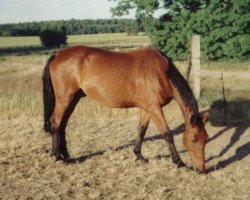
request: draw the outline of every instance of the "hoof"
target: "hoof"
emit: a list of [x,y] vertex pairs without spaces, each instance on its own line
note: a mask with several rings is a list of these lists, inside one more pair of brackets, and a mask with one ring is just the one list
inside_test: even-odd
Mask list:
[[65,159],[60,155],[62,154],[58,154],[57,156],[56,154],[56,158],[55,162],[60,161]]
[[70,159],[70,156],[68,152],[66,151],[67,152],[62,152],[62,155],[64,159]]
[[69,157],[64,159],[64,163],[67,165],[68,164],[75,164],[80,163],[80,159],[76,158],[71,158]]
[[206,174],[207,173],[205,169],[201,170],[196,167],[192,167],[193,171],[194,171],[201,175],[204,174]]
[[69,165],[67,164],[74,163],[72,160],[73,159],[68,158],[64,158],[66,159],[63,159],[64,164]]
[[56,158],[55,162],[63,160],[65,163],[65,160],[70,160],[71,159],[69,155],[70,154],[66,154],[66,155],[58,153],[59,154],[54,155]]

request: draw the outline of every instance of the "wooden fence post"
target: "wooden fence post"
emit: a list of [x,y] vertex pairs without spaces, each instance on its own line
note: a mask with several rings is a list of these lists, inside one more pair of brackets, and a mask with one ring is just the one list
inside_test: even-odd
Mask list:
[[200,73],[200,35],[194,35],[192,39],[192,58],[193,76],[193,86],[194,94],[197,100],[200,96],[200,77],[201,76]]
[[188,83],[189,81],[189,80],[191,69],[192,64],[191,59],[191,52],[188,56],[187,63],[187,68],[185,72],[185,78],[187,81]]

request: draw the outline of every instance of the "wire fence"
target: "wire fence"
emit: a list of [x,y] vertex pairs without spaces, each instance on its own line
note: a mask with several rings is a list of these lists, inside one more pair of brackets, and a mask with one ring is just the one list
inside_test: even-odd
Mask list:
[[[44,64],[31,65],[24,68],[22,64],[16,64],[12,62],[11,66],[14,70],[0,72],[0,112],[9,116],[15,116],[25,113],[23,114],[35,115],[44,113],[43,112],[42,81],[42,70],[47,57],[43,56],[40,62]],[[85,107],[80,105],[78,108],[82,109],[84,113],[88,113],[88,115],[99,115],[102,113],[107,116],[114,115],[119,115],[118,112],[115,114],[107,109],[94,103],[84,101]],[[230,80],[225,78],[224,83],[225,100],[232,96],[235,98],[245,98],[250,99],[250,89],[243,89],[239,88],[235,89],[226,84],[230,82]],[[219,98],[223,98],[222,94],[220,74],[217,78],[213,77],[213,80],[211,92],[215,92]],[[201,83],[203,90],[210,90],[206,85],[204,81],[201,76]],[[94,114],[87,110],[90,106]],[[6,68],[10,66],[1,65],[0,67]],[[122,115],[129,114],[125,111]],[[201,96],[201,99],[206,97]],[[26,73],[27,70],[30,73]]]

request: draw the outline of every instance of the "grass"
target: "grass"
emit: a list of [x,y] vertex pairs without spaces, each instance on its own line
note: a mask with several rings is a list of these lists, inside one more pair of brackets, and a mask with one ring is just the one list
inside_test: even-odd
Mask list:
[[199,102],[200,106],[204,108],[206,107],[210,107],[212,104],[214,102],[220,99],[222,99],[222,96],[220,92],[218,91],[213,91],[209,90],[211,91],[202,91],[201,96],[199,100]]
[[[47,56],[33,55],[27,55],[25,56],[6,56],[0,63],[0,94],[1,92],[0,101],[0,112],[4,115],[10,118],[19,116],[21,114],[35,115],[40,115],[43,113],[42,102],[42,86],[41,79],[44,62],[47,58]],[[218,111],[217,114],[222,112],[212,104],[218,102],[222,100],[221,84],[221,80],[213,80],[206,78],[208,79],[202,79],[203,89],[199,103],[200,107],[204,109],[208,109],[212,108]],[[109,117],[113,116],[118,117],[122,117],[126,115],[134,115],[134,111],[121,110],[117,109],[111,109],[103,107],[96,103],[87,99],[83,99],[79,104],[77,108],[81,113],[90,117],[100,116],[105,117]],[[230,110],[230,114],[236,113],[239,119],[243,118],[240,116],[246,116],[242,107],[248,109],[248,104],[241,101],[237,104],[239,97],[250,100],[249,95],[246,97],[246,91],[243,95],[239,93],[242,91],[226,89],[226,97],[229,102],[234,102],[228,104],[228,109]],[[237,83],[239,79],[235,79],[234,82]],[[209,87],[203,84],[209,84]],[[214,84],[210,84],[211,80]],[[219,118],[223,117],[222,114]]]
[[5,116],[10,117],[16,117],[22,114],[28,114],[30,115],[42,113],[42,104],[41,83],[40,78],[41,74],[38,70],[31,67],[12,66],[7,68],[10,70],[2,70],[2,67],[0,67],[0,86],[1,84],[0,91],[1,94],[0,99],[0,112]]
[[[129,49],[141,46],[146,46],[150,44],[150,40],[148,36],[144,35],[144,33],[141,33],[137,36],[129,36],[125,33],[116,33],[112,34],[102,34],[80,35],[68,36],[68,46],[79,45],[88,45],[120,50]],[[39,37],[0,37],[0,57],[12,55],[18,55],[20,56],[32,54],[39,55],[50,54],[58,50],[57,48],[51,49],[47,49],[41,46],[40,42]],[[62,46],[63,49],[66,46]]]
[[[51,150],[51,139],[49,135],[44,133],[41,128],[41,119],[37,117],[22,117],[1,121],[0,133],[0,186],[0,196],[4,199],[122,199],[197,199],[248,199],[250,194],[249,189],[250,183],[248,147],[250,132],[244,126],[237,128],[238,133],[231,129],[224,131],[225,127],[211,127],[210,123],[206,126],[212,140],[208,143],[206,149],[206,159],[211,158],[206,164],[208,169],[213,168],[220,162],[228,163],[221,169],[213,170],[205,175],[199,175],[193,171],[189,171],[184,168],[177,169],[171,160],[165,140],[160,139],[148,140],[158,133],[156,128],[151,122],[141,151],[149,161],[148,165],[136,161],[133,152],[133,140],[136,136],[137,120],[127,119],[118,120],[113,118],[102,120],[98,119],[94,120],[86,120],[83,116],[79,116],[74,113],[67,129],[67,142],[69,150],[72,156],[76,157],[81,156],[89,157],[81,163],[64,165],[61,161],[57,162],[50,156]],[[188,152],[184,151],[182,143],[182,133],[174,136],[176,146],[182,159],[185,163],[190,164]],[[180,124],[181,114],[174,120],[173,128]],[[238,134],[238,140],[231,145],[230,138],[237,138]],[[223,156],[212,158],[224,150]],[[231,147],[225,152],[228,145]]]
[[[80,101],[69,122],[67,129],[67,140],[70,153],[74,157],[87,156],[83,163],[65,165],[61,162],[54,162],[53,158],[49,156],[51,151],[51,138],[43,133],[42,126],[43,122],[42,93],[41,77],[44,63],[44,55],[32,54],[20,56],[9,56],[0,57],[0,133],[0,196],[4,199],[219,199],[249,199],[249,162],[249,140],[250,136],[249,125],[239,125],[233,127],[217,126],[212,121],[205,126],[211,139],[206,148],[207,168],[212,169],[207,175],[199,175],[192,171],[188,171],[184,168],[178,169],[171,161],[165,142],[155,135],[159,134],[157,127],[151,122],[142,149],[143,154],[151,161],[147,164],[136,163],[132,151],[138,123],[138,110],[110,109],[102,106],[86,98]],[[203,90],[199,103],[203,107],[213,110],[218,118],[223,120],[223,112],[221,108],[221,80],[210,76],[201,82]],[[228,107],[229,120],[235,120],[234,116],[242,120],[250,119],[250,99],[237,99],[238,90],[233,90],[235,86],[241,86],[241,76],[233,79],[229,77],[224,79],[227,87],[227,81],[234,83],[229,88],[233,91],[233,95],[226,93],[228,100],[227,109]],[[173,130],[182,123],[181,113],[175,104],[171,103],[166,109],[166,115],[170,126]],[[176,146],[184,162],[190,165],[188,153],[184,151],[182,143],[182,130],[174,136]],[[217,167],[220,162],[224,163],[221,168]],[[242,72],[247,75],[247,71]],[[212,116],[213,119],[219,119]]]
[[[68,40],[67,41],[69,45],[81,44],[90,45],[100,46],[121,45],[138,45],[149,44],[150,42],[149,37],[144,35],[145,34],[141,33],[137,36],[129,36],[125,33],[116,33],[112,34],[96,34],[82,35],[78,35],[68,36]],[[0,48],[23,47],[41,46],[40,40],[38,36],[36,37],[0,37]]]
[[209,111],[210,117],[210,122],[215,125],[221,125],[226,122],[226,123],[230,124],[249,123],[250,121],[250,95],[242,97],[240,97],[240,93],[238,96],[237,93],[241,91],[239,91],[235,90],[233,95],[228,95],[226,100],[224,103],[222,94],[220,91],[214,90],[213,91],[209,90],[210,91],[203,91],[199,100],[199,103],[200,107],[204,109]]
[[[10,117],[15,117],[21,114],[40,115],[43,109],[42,107],[41,80],[42,70],[45,63],[50,54],[57,49],[48,50],[41,47],[39,37],[0,37],[0,62],[0,94],[1,92],[0,101],[0,112],[6,116]],[[125,33],[116,33],[114,34],[105,34],[85,35],[69,36],[68,41],[69,45],[81,44],[107,47],[112,48],[126,48],[146,45],[150,43],[148,37],[141,33],[137,36],[129,36]],[[83,103],[88,105],[87,108],[91,107],[95,109],[88,109],[80,104],[78,107],[90,116],[103,114],[103,116],[120,115],[127,114],[127,111],[119,112],[115,110],[111,112],[105,108],[92,102],[86,101]]]
[[117,33],[113,34],[97,34],[83,35],[69,36],[68,39],[68,43],[69,45],[80,44],[90,45],[99,46],[112,46],[116,45],[120,46],[125,45],[130,45],[134,46],[139,45],[146,45],[150,43],[149,37],[141,33],[137,36],[129,36],[125,33]]
[[0,37],[0,48],[20,47],[35,46],[39,46],[41,45],[39,37],[33,36],[28,36],[26,37]]
[[[0,40],[0,49],[4,47],[8,48],[16,46],[20,48],[26,48],[26,50],[31,52],[26,55],[17,56],[15,55],[10,55],[0,56],[0,81],[1,85],[0,90],[1,95],[0,100],[0,112],[4,113],[10,116],[16,116],[22,113],[30,113],[31,111],[37,114],[42,113],[41,89],[41,81],[42,69],[50,53],[46,49],[42,54],[35,52],[33,54],[29,47],[33,45],[39,45],[39,37],[2,37]],[[105,34],[85,35],[69,36],[68,41],[70,45],[79,44],[85,44],[97,46],[104,46],[113,48],[125,46],[127,47],[131,45],[140,46],[150,43],[149,38],[141,33],[137,36],[128,36],[124,33],[117,33],[115,34]],[[202,79],[202,85],[203,91],[199,103],[201,107],[208,108],[215,102],[222,98],[221,91],[221,79],[208,76]],[[250,61],[241,62],[231,61],[219,61],[217,62],[206,62],[202,64],[203,69],[213,70],[216,69],[231,71],[238,70],[245,70],[249,69]],[[225,78],[225,85],[230,82],[230,85],[228,85],[227,98],[234,97],[227,100],[234,100],[239,96],[244,99],[246,92],[242,92],[242,94],[230,90],[234,85],[245,84],[248,79],[241,83],[240,77],[233,79],[229,76]],[[119,115],[109,111],[109,110],[91,103],[88,105],[96,108],[93,115],[98,115],[104,111],[104,116]],[[177,67],[186,68],[186,63],[177,63]],[[83,106],[82,109],[91,117],[91,113]],[[126,114],[125,110],[121,115]]]
[[206,61],[202,63],[202,68],[205,69],[215,69],[235,71],[238,70],[249,70],[250,68],[250,59],[243,61],[242,61],[235,59],[228,60],[222,59],[224,60],[214,61]]

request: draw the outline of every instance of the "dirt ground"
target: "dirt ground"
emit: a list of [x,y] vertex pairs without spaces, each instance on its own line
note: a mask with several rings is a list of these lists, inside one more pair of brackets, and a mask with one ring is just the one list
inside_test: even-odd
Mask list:
[[[80,110],[85,105],[83,100],[79,105],[70,120],[66,131],[69,151],[72,157],[79,158],[80,163],[67,165],[60,161],[56,163],[51,154],[51,137],[42,131],[43,120],[41,115],[35,116],[24,114],[14,118],[10,118],[0,115],[0,199],[8,200],[13,199],[112,199],[148,199],[152,200],[161,199],[193,199],[215,199],[224,200],[250,199],[250,123],[246,120],[239,121],[225,125],[218,123],[212,118],[206,127],[210,140],[206,147],[206,175],[200,175],[195,172],[185,168],[177,169],[170,159],[166,143],[161,137],[155,124],[151,122],[142,147],[142,154],[150,160],[148,164],[136,162],[133,152],[133,146],[136,136],[138,121],[138,110],[129,111],[129,115],[119,115],[119,110],[117,115],[107,117],[102,113],[93,118]],[[173,102],[164,109],[165,115],[173,132],[176,146],[181,157],[186,164],[191,165],[188,153],[184,148],[182,143],[183,123],[182,116],[176,104]],[[250,71],[242,72],[240,80],[245,88],[250,79]],[[203,71],[203,82],[209,88],[208,71]],[[216,76],[221,73],[213,71],[210,77],[214,77],[219,82],[221,81]],[[232,71],[224,76],[228,79],[235,74],[240,75]],[[250,120],[250,110],[248,106],[245,111]],[[107,109],[98,112],[111,112]],[[226,87],[232,87],[228,81]],[[248,99],[244,105],[250,105]]]
[[[76,111],[70,121],[67,131],[67,137],[70,154],[74,157],[80,157],[81,163],[65,165],[61,162],[57,162],[50,156],[51,142],[50,136],[45,134],[42,129],[42,117],[23,116],[13,119],[1,119],[0,126],[0,178],[0,199],[250,199],[250,193],[250,131],[249,124],[242,124],[234,126],[222,126],[216,127],[209,123],[207,129],[210,136],[210,141],[206,147],[207,175],[199,175],[195,172],[184,169],[177,169],[169,157],[168,150],[155,125],[151,123],[142,148],[143,153],[149,160],[148,164],[135,162],[135,158],[132,152],[138,121],[137,116],[126,118],[113,118],[89,119],[85,116],[80,116]],[[177,105],[173,103],[165,109],[165,113],[175,135],[174,137],[177,148],[184,162],[190,165],[189,156],[182,144],[182,134],[183,128],[180,124],[181,114],[175,111]]]

